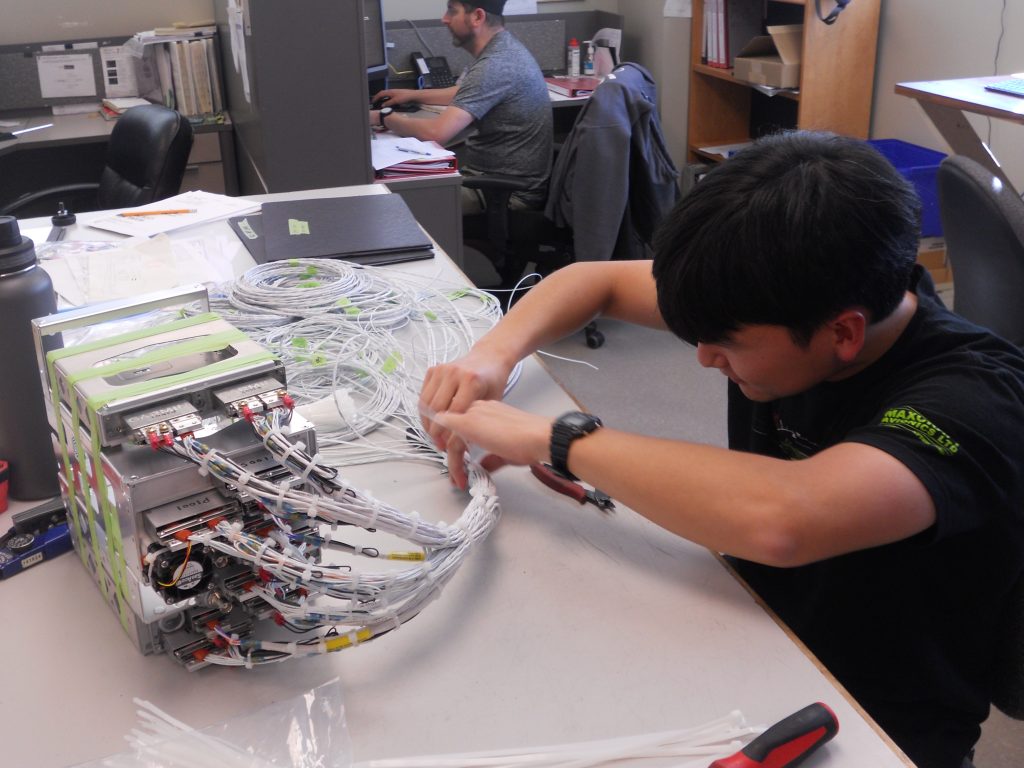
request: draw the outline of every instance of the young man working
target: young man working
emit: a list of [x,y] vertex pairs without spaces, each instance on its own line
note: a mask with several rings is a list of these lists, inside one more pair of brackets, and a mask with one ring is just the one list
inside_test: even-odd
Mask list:
[[[394,89],[381,91],[377,96],[384,106],[370,111],[370,125],[386,128],[396,134],[446,144],[472,125],[477,130],[467,138],[463,172],[497,174],[522,178],[531,184],[526,191],[513,193],[511,205],[527,208],[539,208],[544,205],[553,152],[553,132],[550,100],[542,73],[532,55],[504,26],[502,13],[506,0],[451,0],[442,20],[452,34],[454,45],[468,51],[475,59],[456,86],[443,89]],[[425,119],[391,111],[389,107],[410,102],[447,106],[436,119]],[[484,206],[477,191],[463,188],[463,214],[479,213]]]
[[[553,274],[533,289],[464,358],[428,371],[421,397],[432,438],[448,452],[452,480],[465,486],[464,445],[484,448],[486,468],[545,461],[594,484],[666,529],[730,556],[737,569],[921,768],[959,768],[975,742],[989,707],[989,667],[1003,599],[1024,565],[1024,358],[1017,348],[945,310],[916,258],[919,203],[909,184],[866,143],[825,134],[788,133],[763,140],[709,173],[671,214],[658,235],[653,262],[578,263]],[[667,329],[696,346],[698,362],[729,377],[729,450],[629,434],[579,416],[554,422],[498,403],[513,363],[600,314]]]

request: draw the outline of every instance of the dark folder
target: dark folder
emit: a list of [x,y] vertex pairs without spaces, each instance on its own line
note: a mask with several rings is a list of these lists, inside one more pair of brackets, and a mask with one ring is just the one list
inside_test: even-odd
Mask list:
[[257,263],[298,258],[336,258],[372,266],[433,257],[432,243],[419,226],[404,200],[397,194],[382,195],[309,199],[263,203],[261,214],[230,218],[229,223]]

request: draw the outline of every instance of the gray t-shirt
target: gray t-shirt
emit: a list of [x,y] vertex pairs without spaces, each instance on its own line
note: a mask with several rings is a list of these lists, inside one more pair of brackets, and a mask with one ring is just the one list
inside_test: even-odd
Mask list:
[[495,35],[462,77],[458,90],[451,104],[467,112],[474,118],[476,131],[467,139],[464,169],[470,172],[493,173],[525,178],[531,182],[530,192],[515,195],[520,201],[533,207],[543,206],[546,196],[546,187],[551,168],[553,148],[553,132],[550,100],[542,72],[532,54],[506,29]]

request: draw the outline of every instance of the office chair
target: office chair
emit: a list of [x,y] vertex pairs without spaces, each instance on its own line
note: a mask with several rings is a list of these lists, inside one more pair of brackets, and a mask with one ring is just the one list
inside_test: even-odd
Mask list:
[[[1024,227],[1024,201],[989,171],[973,160],[960,156],[949,156],[941,162],[937,175],[938,196],[943,230],[954,279],[954,311],[972,322],[985,326],[1019,346],[1024,346]],[[1024,719],[1024,579],[1022,575],[1008,593],[993,664],[993,704],[1009,717]]]
[[[487,207],[483,214],[463,218],[466,244],[486,254],[501,276],[503,289],[514,285],[530,262],[544,275],[573,261],[646,258],[658,224],[679,199],[678,172],[667,152],[658,116],[655,84],[649,72],[633,62],[619,65],[594,92],[581,111],[564,143],[557,150],[544,211],[509,210],[506,203],[513,192],[524,187],[518,180],[493,175],[464,177],[463,186],[481,190]],[[593,348],[600,346],[604,339],[591,325],[587,328],[587,344]]]
[[989,171],[971,159],[954,155],[943,160],[936,175],[941,221],[954,281],[954,311],[971,321],[989,328],[1019,346],[1024,346],[1024,236],[1024,201]]
[[60,201],[72,212],[139,206],[178,194],[193,140],[193,129],[188,120],[174,110],[158,105],[148,105],[130,108],[117,121],[111,132],[103,170],[97,182],[72,184],[37,190],[21,196],[3,210],[2,214],[23,217],[55,212]]

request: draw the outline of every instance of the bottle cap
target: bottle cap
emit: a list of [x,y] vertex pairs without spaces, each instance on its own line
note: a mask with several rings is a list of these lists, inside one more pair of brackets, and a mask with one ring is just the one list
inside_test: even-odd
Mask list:
[[17,219],[12,216],[0,216],[0,273],[18,270],[28,266],[36,262],[36,255],[33,241],[21,235]]

